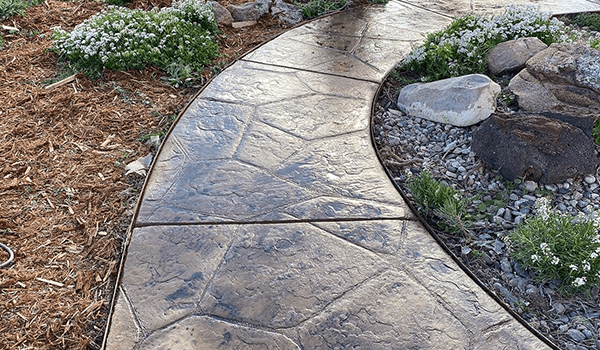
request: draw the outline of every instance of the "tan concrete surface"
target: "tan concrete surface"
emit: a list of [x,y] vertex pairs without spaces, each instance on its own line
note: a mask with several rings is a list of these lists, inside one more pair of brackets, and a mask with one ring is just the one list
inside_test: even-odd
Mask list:
[[[370,139],[369,120],[373,98],[386,73],[430,32],[444,28],[453,16],[472,10],[488,13],[500,10],[496,2],[456,0],[392,0],[388,4],[345,11],[301,26],[267,43],[222,72],[187,109],[161,150],[147,183],[133,230],[106,344],[106,350],[156,349],[548,349],[547,345],[530,333],[461,270],[422,227],[389,180],[377,158]],[[600,9],[598,1],[531,1],[557,12]]]

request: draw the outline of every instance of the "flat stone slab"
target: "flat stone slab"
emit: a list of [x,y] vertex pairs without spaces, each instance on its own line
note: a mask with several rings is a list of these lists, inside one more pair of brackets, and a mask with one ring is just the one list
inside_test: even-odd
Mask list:
[[528,331],[470,279],[420,225],[380,166],[370,138],[369,122],[373,100],[383,77],[429,33],[442,28],[464,9],[465,1],[391,1],[387,5],[363,7],[317,20],[290,31],[254,51],[218,75],[187,108],[165,142],[148,179],[131,235],[105,346],[106,350],[157,349],[347,349],[548,349],[547,345]]
[[250,222],[329,219],[334,218],[412,218],[412,214],[383,171],[371,144],[369,126],[370,104],[378,86],[371,82],[284,68],[273,68],[260,64],[241,61],[221,73],[186,111],[165,143],[148,182],[140,209],[137,224],[229,222]]
[[423,33],[434,31],[450,23],[450,18],[396,1],[391,1],[383,8],[359,8],[343,12],[319,21],[315,21],[293,30],[289,31],[245,56],[244,60],[281,66],[285,61],[285,66],[364,80],[379,82],[397,62],[411,51],[412,47],[421,43],[424,39]]
[[287,349],[329,349],[349,346],[372,349],[419,348],[428,349],[473,348],[546,349],[545,345],[534,337],[467,277],[416,221],[396,220],[368,221],[231,225],[157,226],[134,229],[120,291],[113,319],[112,349],[130,349],[131,343],[142,349],[177,347],[203,349],[219,344],[226,349],[237,349],[247,341]]
[[436,12],[442,14],[453,16],[464,15],[469,13],[484,14],[499,14],[503,13],[508,5],[515,5],[534,6],[545,12],[549,12],[555,14],[564,14],[584,12],[600,11],[600,1],[596,0],[514,0],[508,1],[480,0],[402,0],[402,2],[410,3]]

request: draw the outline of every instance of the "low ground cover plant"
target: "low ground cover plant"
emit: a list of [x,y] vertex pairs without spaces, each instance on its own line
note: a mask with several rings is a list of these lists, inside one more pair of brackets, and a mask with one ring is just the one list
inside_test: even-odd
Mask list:
[[294,1],[293,3],[300,8],[303,16],[308,19],[314,18],[320,16],[329,12],[335,11],[344,8],[348,2],[345,0],[313,0],[306,3],[303,3]]
[[0,20],[3,20],[11,16],[16,15],[24,15],[24,11],[29,7],[39,4],[42,1],[36,0],[27,1],[19,0],[0,0]]
[[549,200],[541,197],[536,203],[538,210],[537,215],[530,218],[510,233],[507,240],[510,248],[510,254],[524,266],[534,270],[538,279],[544,282],[561,281],[560,287],[566,292],[583,291],[588,291],[595,286],[600,286],[600,218],[597,214],[587,217],[575,217],[553,212],[549,207]]
[[99,76],[104,69],[125,71],[129,69],[142,69],[148,64],[167,71],[173,64],[189,68],[188,71],[198,71],[218,55],[218,46],[215,39],[218,28],[212,9],[202,2],[191,0],[181,0],[173,3],[172,7],[156,10],[146,11],[110,6],[77,26],[71,32],[67,32],[59,27],[54,29],[52,38],[54,42],[53,49],[76,70],[93,77]]
[[468,202],[460,193],[451,187],[435,180],[426,168],[419,174],[411,177],[407,185],[419,210],[426,216],[432,216],[439,219],[438,225],[442,228],[454,233],[467,233],[470,221],[467,214],[466,206]]
[[523,37],[537,37],[548,45],[552,43],[566,40],[567,36],[563,34],[564,24],[556,18],[552,18],[549,13],[541,13],[534,7],[527,7],[509,6],[504,14],[489,18],[475,15],[469,15],[457,18],[444,30],[435,32],[428,35],[424,44],[413,50],[402,63],[401,67],[409,71],[418,72],[422,81],[431,81],[468,74],[478,73],[485,74],[487,65],[485,57],[492,48],[502,42]]

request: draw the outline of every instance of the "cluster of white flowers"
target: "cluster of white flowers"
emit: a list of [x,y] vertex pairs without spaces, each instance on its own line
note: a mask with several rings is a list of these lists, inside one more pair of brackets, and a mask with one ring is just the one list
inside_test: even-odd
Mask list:
[[[143,11],[114,6],[108,6],[103,10],[78,25],[69,33],[59,28],[54,28],[54,49],[71,61],[80,61],[81,65],[96,66],[100,69],[107,68],[120,70],[143,67],[147,63],[156,64],[160,66],[177,57],[170,57],[185,49],[202,48],[212,41],[211,35],[217,28],[213,11],[203,1],[191,0],[182,0],[174,3],[174,7],[161,10]],[[184,33],[193,30],[193,37]],[[195,26],[188,18],[200,24]],[[178,28],[186,28],[180,34]],[[186,40],[181,40],[184,34]]]
[[580,287],[586,284],[587,280],[587,278],[585,277],[577,277],[579,278],[575,278],[575,279],[572,283],[573,286],[576,287]]
[[[450,50],[454,50],[459,54],[478,61],[485,52],[481,49],[486,41],[500,42],[521,37],[533,36],[537,34],[545,38],[560,38],[563,25],[558,19],[551,17],[550,13],[540,13],[538,7],[509,5],[504,14],[491,17],[465,17],[464,27],[473,29],[464,29],[459,31],[447,30],[435,39],[413,50],[403,61],[405,65],[417,62],[422,62],[429,58],[428,55],[435,55]],[[453,75],[457,75],[458,70],[449,65],[449,70]]]
[[552,213],[551,209],[549,207],[549,202],[548,198],[544,197],[542,197],[536,200],[536,204],[538,216],[544,220],[548,219]]

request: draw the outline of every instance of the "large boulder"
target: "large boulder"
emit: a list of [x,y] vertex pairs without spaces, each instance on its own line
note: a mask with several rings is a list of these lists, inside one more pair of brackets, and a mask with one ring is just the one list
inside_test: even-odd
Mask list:
[[281,0],[276,0],[271,9],[271,14],[278,17],[284,23],[292,25],[302,22],[303,18],[301,10],[298,6],[291,4],[285,2]]
[[500,86],[484,75],[478,74],[472,74],[459,77],[446,79],[428,83],[419,83],[408,85],[401,90],[397,103],[397,107],[408,115],[458,126],[469,126],[477,123],[489,117],[496,109],[496,99],[501,89]]
[[269,13],[270,10],[273,3],[273,1],[271,0],[256,0],[255,2],[259,11],[259,12],[261,15]]
[[515,72],[515,73],[525,68],[525,65],[528,60],[539,52],[549,47],[537,37],[526,37],[507,41],[499,44],[492,49],[488,55],[487,60],[488,69],[491,74],[498,75]]
[[581,45],[568,43],[554,44],[540,52],[527,61],[526,68],[511,80],[509,87],[516,96],[521,109],[532,113],[547,112],[555,112],[576,115],[600,113],[600,51]]
[[264,4],[260,3],[253,2],[250,2],[239,5],[228,5],[226,8],[231,14],[235,22],[247,22],[258,21],[263,12],[263,8]]
[[498,171],[504,178],[511,181],[517,178],[523,178],[548,184],[562,182],[569,178],[595,173],[599,160],[594,151],[596,147],[591,139],[582,129],[563,121],[556,119],[557,115],[549,115],[517,113],[512,115],[506,114],[500,115],[496,114],[484,121],[481,125],[473,134],[472,151],[493,169]]
[[211,7],[212,7],[215,14],[215,20],[216,20],[218,24],[227,25],[231,25],[232,21],[233,23],[233,18],[230,12],[216,1],[210,1],[206,4]]

